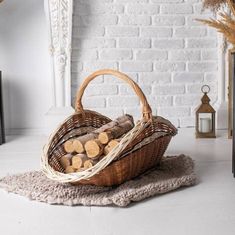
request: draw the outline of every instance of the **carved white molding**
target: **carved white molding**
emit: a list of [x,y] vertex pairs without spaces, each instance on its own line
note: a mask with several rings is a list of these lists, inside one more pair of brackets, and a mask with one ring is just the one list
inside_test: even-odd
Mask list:
[[72,24],[73,4],[73,0],[44,0],[45,10],[48,24],[49,40],[49,50],[51,57],[52,85],[53,83],[53,107],[67,107],[71,106],[71,53],[72,31]]
[[49,51],[51,58],[52,100],[52,106],[45,116],[46,128],[46,134],[48,134],[56,128],[58,124],[65,120],[68,116],[74,112],[74,110],[71,106],[71,55],[72,33],[73,0],[44,0],[44,4],[47,22],[48,22],[49,47]]

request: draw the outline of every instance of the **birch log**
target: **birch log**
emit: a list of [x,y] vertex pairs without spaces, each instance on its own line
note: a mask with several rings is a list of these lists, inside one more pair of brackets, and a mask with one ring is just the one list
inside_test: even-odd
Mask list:
[[[124,115],[106,124],[90,133],[82,136],[75,139],[74,140],[72,146],[73,144],[73,149],[78,153],[84,153],[85,151],[85,143],[91,140],[97,139],[100,133],[105,132],[108,130],[109,131],[115,129],[113,133],[112,131],[111,132],[113,136],[120,135],[126,132],[127,132],[134,127],[134,124],[133,117],[129,115]],[[119,134],[116,133],[119,132]]]
[[85,143],[85,147],[84,145],[88,158],[96,159],[100,157],[103,153],[104,147],[98,139],[93,139],[95,140],[90,140]]
[[110,153],[112,149],[118,145],[119,141],[118,139],[114,139],[116,140],[112,140],[107,144],[109,145],[106,145],[104,149],[104,153],[105,155],[109,154],[109,151]]
[[77,170],[83,167],[84,163],[88,158],[86,154],[78,154],[72,157],[72,167],[76,169]]
[[95,160],[89,159],[90,160],[86,160],[84,163],[84,168],[87,169],[93,167],[98,161],[99,160]]
[[71,160],[73,156],[72,154],[67,154],[63,156],[60,158],[60,163],[63,168],[66,169],[66,167],[70,166],[71,164]]

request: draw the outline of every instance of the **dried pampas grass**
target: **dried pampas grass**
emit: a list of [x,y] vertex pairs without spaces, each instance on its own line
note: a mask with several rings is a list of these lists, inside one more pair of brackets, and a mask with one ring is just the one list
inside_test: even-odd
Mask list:
[[225,13],[221,13],[219,14],[221,18],[220,20],[211,19],[207,20],[197,20],[199,21],[205,24],[206,24],[211,27],[216,28],[218,32],[222,33],[226,38],[228,41],[234,45],[235,45],[235,20],[231,18],[232,17]]
[[213,12],[217,12],[220,9],[227,4],[227,0],[204,0],[203,5],[204,8],[208,8],[212,10]]
[[229,42],[235,45],[235,0],[205,0],[204,3],[204,7],[212,9],[215,12],[219,10],[223,5],[224,7],[226,3],[227,4],[232,14],[230,15],[226,13],[219,13],[220,19],[216,20],[216,19],[203,20],[201,19],[197,20],[209,26],[217,29],[217,31],[223,34]]

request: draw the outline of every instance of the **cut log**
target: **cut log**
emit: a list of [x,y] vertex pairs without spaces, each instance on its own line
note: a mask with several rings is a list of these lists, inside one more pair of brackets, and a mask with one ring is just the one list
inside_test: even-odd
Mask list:
[[109,146],[107,144],[104,149],[104,154],[107,155],[108,155],[108,154],[111,150]]
[[60,163],[63,168],[66,169],[66,167],[70,166],[71,164],[71,160],[73,156],[72,154],[67,154],[63,156],[60,158]]
[[74,173],[76,170],[71,166],[67,166],[65,170],[65,173]]
[[94,159],[96,159],[100,157],[103,153],[104,147],[100,142],[98,139],[93,139],[95,140],[90,140],[85,143],[85,149],[88,157]]
[[73,143],[74,148],[77,153],[83,153],[85,152],[85,148],[84,146],[86,142],[92,139],[96,139],[98,135],[99,134],[95,133],[91,132],[91,133],[81,136],[75,139]]
[[88,158],[86,154],[78,154],[72,157],[72,167],[76,169],[76,170],[82,168],[84,163]]
[[85,151],[83,143],[79,140],[78,139],[74,139],[73,144],[73,145],[75,152],[80,153],[84,153]]
[[98,138],[102,144],[106,144],[111,140],[113,139],[113,136],[111,132],[109,131],[105,132],[101,132],[98,137]]
[[87,169],[93,167],[98,161],[99,160],[95,160],[89,159],[90,160],[86,160],[84,163],[84,168]]
[[68,153],[73,153],[74,151],[73,140],[71,139],[69,140],[67,140],[64,144],[64,150]]
[[117,125],[112,128],[111,128],[104,132],[101,132],[98,137],[98,138],[102,144],[106,144],[112,140],[120,137],[124,134],[126,133],[133,128],[133,124],[130,120],[126,120],[128,121],[121,123]]
[[[122,135],[122,134],[127,132],[134,127],[133,117],[129,115],[124,115],[104,125],[88,134],[81,136],[77,138],[73,141],[73,147],[77,153],[84,153],[85,147],[86,141],[87,143],[90,139],[91,140],[97,139],[100,133],[109,131],[115,129],[113,130],[115,131],[111,131],[112,136],[112,140],[113,138],[117,138]],[[118,129],[116,129],[114,128],[118,127]]]
[[113,139],[115,140],[111,140],[108,144],[109,147],[113,148],[118,145],[120,141],[117,139]]
[[115,139],[116,140],[112,140],[107,144],[109,145],[106,145],[104,149],[104,153],[105,155],[109,154],[109,151],[110,153],[112,149],[119,144],[119,140]]

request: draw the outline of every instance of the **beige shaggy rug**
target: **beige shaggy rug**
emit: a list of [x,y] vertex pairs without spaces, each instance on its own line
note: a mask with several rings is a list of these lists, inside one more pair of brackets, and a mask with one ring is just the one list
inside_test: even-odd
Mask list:
[[193,160],[190,157],[183,155],[171,157],[164,157],[160,165],[156,168],[134,179],[124,183],[120,186],[114,187],[80,186],[73,186],[67,183],[63,184],[50,180],[40,171],[35,171],[19,174],[6,176],[0,180],[0,187],[10,192],[25,196],[32,200],[34,200],[51,204],[61,204],[70,206],[81,205],[89,206],[94,205],[98,206],[113,205],[124,207],[128,205],[132,202],[136,202],[160,194],[166,193],[181,187],[194,185],[196,182],[196,177],[193,170],[194,166]]

